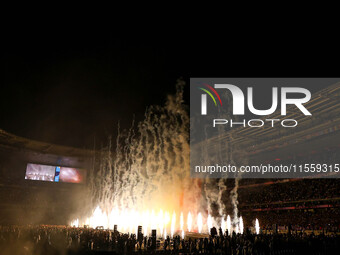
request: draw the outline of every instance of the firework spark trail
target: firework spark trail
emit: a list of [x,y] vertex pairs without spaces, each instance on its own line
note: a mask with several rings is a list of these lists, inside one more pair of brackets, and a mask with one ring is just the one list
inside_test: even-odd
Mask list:
[[232,222],[234,226],[237,226],[239,224],[238,211],[238,194],[239,178],[235,179],[235,185],[233,189],[231,190],[230,195],[231,202],[233,206],[233,222]]
[[[183,214],[188,215],[186,223],[189,231],[194,230],[202,231],[203,227],[209,231],[211,227],[220,225],[222,217],[226,214],[224,197],[227,187],[224,179],[210,179],[200,180],[190,178],[189,143],[189,116],[183,101],[183,82],[178,82],[177,87],[177,93],[173,96],[169,96],[164,107],[156,106],[149,107],[145,113],[145,119],[136,125],[133,120],[131,129],[124,131],[118,131],[115,146],[110,141],[107,148],[102,149],[99,164],[89,175],[89,187],[93,210],[89,213],[97,217],[83,217],[82,222],[88,222],[92,225],[100,224],[111,227],[117,223],[125,231],[135,232],[136,225],[142,225],[145,235],[153,229],[158,229],[161,235],[167,233],[173,234],[179,228],[184,236],[184,223]],[[233,219],[238,219],[237,198],[238,179],[236,179],[235,186],[230,195],[233,211]],[[175,220],[176,216],[170,217],[171,212],[180,214],[180,227]],[[233,163],[233,155],[223,155],[219,152],[218,157],[227,157]],[[104,219],[97,222],[89,222],[98,217]],[[205,156],[201,158],[206,161],[208,153],[204,152]],[[234,153],[230,149],[228,154]],[[158,222],[154,222],[158,216]]]
[[[206,139],[201,141],[207,145],[203,146],[202,145],[201,158],[202,165],[211,165],[217,162],[227,162],[231,165],[239,166],[241,162],[235,162],[234,157],[235,153],[241,154],[238,161],[243,161],[247,158],[235,146],[232,141],[234,140],[230,132],[226,144],[224,139],[215,139],[214,145],[217,152],[213,157],[208,150],[209,147],[208,134],[210,126],[208,125],[204,127],[204,134]],[[220,225],[222,219],[226,213],[226,195],[227,188],[226,181],[227,175],[225,178],[215,179],[205,179],[203,187],[205,199],[207,202],[208,214],[212,215],[214,219],[214,225]],[[242,177],[239,173],[235,180],[235,184],[229,195],[230,200],[228,201],[231,203],[233,212],[232,215],[232,225],[236,226],[239,224],[238,201],[238,193],[239,179]],[[230,106],[229,108],[219,109],[219,117],[227,119],[232,115]],[[227,134],[226,133],[225,127],[217,126],[216,137]],[[221,95],[223,97],[223,101],[232,104],[232,98],[230,94],[226,93]],[[221,152],[227,152],[224,154]]]
[[148,108],[145,113],[145,119],[135,126],[134,121],[129,131],[118,131],[117,140],[114,147],[110,141],[108,147],[102,150],[99,164],[89,176],[90,184],[89,183],[92,204],[92,208],[99,206],[104,213],[111,215],[112,210],[145,212],[147,210],[156,210],[157,212],[161,209],[167,212],[175,211],[179,212],[184,211],[187,215],[189,207],[194,216],[201,210],[201,188],[198,180],[190,179],[189,162],[189,118],[187,109],[183,102],[183,82],[178,82],[177,87],[177,93],[173,96],[169,95],[165,107],[153,106]]

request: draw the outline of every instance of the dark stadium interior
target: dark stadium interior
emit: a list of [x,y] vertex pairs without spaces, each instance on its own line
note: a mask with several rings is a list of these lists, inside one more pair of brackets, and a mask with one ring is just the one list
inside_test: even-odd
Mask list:
[[[156,240],[152,236],[142,238],[109,230],[67,227],[80,208],[84,210],[89,204],[91,198],[87,194],[87,183],[71,183],[39,181],[24,179],[27,162],[45,165],[75,167],[89,170],[98,168],[96,159],[99,151],[86,150],[40,142],[16,136],[1,130],[0,139],[0,245],[6,254],[20,254],[27,249],[38,254],[101,254],[106,251],[112,254],[126,254],[140,252],[147,254],[155,252],[169,254],[185,253],[194,254],[217,254],[221,252],[225,254],[280,254],[332,254],[339,248],[340,218],[340,180],[322,172],[310,179],[293,178],[287,179],[240,179],[238,190],[239,212],[248,226],[254,224],[254,219],[258,219],[261,224],[261,235],[253,235],[247,227],[244,235],[224,235],[220,233],[210,238],[189,236],[182,240],[180,236],[169,239]],[[320,107],[319,111],[326,109],[328,118],[332,121],[322,121],[325,115],[315,114],[311,120],[300,120],[304,129],[299,128],[289,132],[266,129],[257,130],[235,129],[235,141],[253,164],[266,163],[281,165],[312,163],[320,163],[335,164],[339,162],[340,152],[340,129],[338,100],[330,100],[331,96],[325,98],[321,96],[319,100],[326,100]],[[231,213],[233,209],[228,197],[235,185],[235,180],[228,178],[225,182],[227,187],[223,196],[226,212]],[[313,104],[319,105],[317,99]],[[250,140],[251,136],[258,138]]]
[[[93,252],[116,251],[112,254],[134,253],[135,247],[143,247],[143,253],[156,249],[159,254],[170,254],[178,252],[215,254],[224,251],[226,255],[238,251],[244,254],[269,254],[270,250],[281,252],[280,254],[310,254],[317,251],[321,254],[333,254],[338,248],[339,240],[328,234],[324,236],[322,233],[339,233],[340,201],[339,179],[241,179],[239,189],[239,209],[246,222],[251,222],[257,217],[261,223],[262,233],[288,233],[275,236],[249,234],[242,236],[221,236],[199,239],[195,238],[183,240],[178,236],[171,240],[166,239],[160,244],[154,244],[152,237],[138,241],[134,235],[129,236],[111,231],[65,227],[77,209],[86,205],[87,201],[84,197],[85,184],[52,183],[26,180],[24,179],[26,163],[31,161],[47,164],[66,164],[70,166],[91,167],[93,162],[87,159],[93,157],[92,152],[36,142],[20,138],[2,131],[0,178],[0,243],[5,254],[22,253],[22,244],[31,245],[33,241],[42,244],[34,247],[36,254],[57,254],[68,251],[68,254],[96,254]],[[338,162],[340,154],[340,146],[321,148],[316,153],[313,147],[293,158],[288,156],[284,160],[268,157],[268,162],[279,164],[290,162]],[[232,211],[231,206],[228,202],[228,195],[235,184],[233,180],[227,180],[227,188],[225,196],[227,206],[225,211]],[[320,234],[316,236],[305,234],[316,232]],[[326,137],[333,132],[320,135]],[[19,225],[27,227],[14,227]]]
[[[264,50],[253,43],[259,38],[242,31],[248,38],[240,39],[229,36],[226,29],[227,39],[220,39],[212,33],[207,35],[195,34],[159,36],[150,39],[143,26],[140,35],[131,30],[126,30],[133,38],[118,34],[115,28],[93,25],[43,28],[23,22],[17,29],[5,23],[1,61],[2,79],[0,93],[0,255],[162,254],[175,255],[217,254],[232,255],[317,255],[340,254],[340,79],[333,75],[338,73],[338,44],[336,52],[317,44],[321,51],[307,49],[306,45],[290,36],[288,42],[300,52],[292,55],[285,51],[289,46],[279,47],[275,42],[283,40],[282,34],[263,43],[270,56],[264,57]],[[272,87],[301,86],[287,82],[294,77],[308,81],[306,87],[312,94],[311,99],[303,105],[312,112],[312,116],[301,114],[294,105],[288,106],[286,115],[281,115],[281,108],[265,118],[280,119],[296,119],[300,124],[294,128],[264,126],[259,128],[232,128],[206,140],[190,145],[190,79],[194,77],[245,77],[265,80],[264,85],[242,84],[240,90],[245,92],[250,85],[254,87],[254,108],[263,109],[270,106]],[[194,148],[203,144],[208,156],[217,152],[238,167],[243,160],[249,165],[269,164],[273,166],[287,165],[322,164],[339,167],[332,172],[317,172],[311,177],[301,176],[258,178],[193,178],[190,174],[190,157]],[[136,220],[149,204],[159,206],[147,208],[146,227]],[[195,228],[184,226],[183,211],[187,226],[191,215],[197,219]],[[199,230],[198,215],[204,223],[204,231]],[[174,228],[170,223],[168,211],[174,215]],[[223,146],[218,149],[215,143],[222,138]],[[228,112],[232,102],[228,100],[224,106]],[[161,211],[160,221],[153,209]],[[252,117],[246,108],[244,118]],[[208,196],[207,185],[214,186]],[[163,214],[161,206],[170,204]],[[210,227],[209,216],[215,220]],[[326,40],[329,45],[337,40]],[[326,67],[327,71],[322,74],[320,70]],[[140,210],[133,215],[130,210]],[[230,228],[226,227],[228,216]],[[273,85],[270,79],[277,79]],[[187,204],[183,203],[185,194]]]

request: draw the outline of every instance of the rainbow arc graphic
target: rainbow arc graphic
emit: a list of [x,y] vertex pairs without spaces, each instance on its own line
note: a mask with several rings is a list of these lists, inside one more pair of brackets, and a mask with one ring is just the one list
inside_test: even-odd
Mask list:
[[[211,94],[214,93],[215,94],[221,105],[222,107],[222,102],[220,97],[216,90],[211,86],[207,84],[202,84],[204,85],[208,88],[206,89],[207,88],[203,88],[199,87],[199,89],[207,93],[212,99],[216,107],[217,105],[217,103],[214,96],[212,95],[214,94]],[[211,93],[208,89],[209,89],[213,92],[212,93]]]

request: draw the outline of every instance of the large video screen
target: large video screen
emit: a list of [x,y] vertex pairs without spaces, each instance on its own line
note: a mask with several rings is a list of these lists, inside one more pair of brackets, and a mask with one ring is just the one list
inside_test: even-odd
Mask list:
[[38,164],[28,163],[26,170],[25,179],[30,180],[34,180],[54,182],[78,183],[82,183],[85,182],[86,175],[86,171],[84,169],[56,166]]
[[55,167],[53,166],[46,165],[34,164],[28,163],[30,164],[27,164],[25,179],[32,180],[48,181],[52,182],[54,181],[55,171]]
[[61,183],[62,182],[79,183],[84,182],[85,176],[85,171],[82,169],[75,168],[61,167],[60,171],[60,175],[59,175]]

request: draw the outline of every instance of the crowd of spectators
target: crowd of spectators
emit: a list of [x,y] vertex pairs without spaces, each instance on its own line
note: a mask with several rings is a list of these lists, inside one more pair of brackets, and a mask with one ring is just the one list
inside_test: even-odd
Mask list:
[[246,188],[244,189],[239,189],[239,199],[242,204],[253,204],[251,205],[262,204],[277,203],[295,201],[302,201],[322,199],[336,198],[340,197],[340,191],[339,187],[340,181],[339,179],[300,179],[298,180],[290,181],[267,185]]
[[308,210],[282,210],[260,211],[262,212],[254,211],[243,211],[242,216],[244,220],[247,224],[253,224],[254,219],[258,218],[262,227],[267,226],[266,228],[272,228],[273,225],[284,226],[291,226],[295,229],[300,229],[317,230],[329,232],[340,232],[340,215],[338,209],[326,209],[318,210],[310,209]]
[[[297,228],[307,228],[315,230],[320,229],[324,230],[335,229],[338,231],[340,227],[340,179],[323,179],[320,178],[316,179],[241,179],[239,183],[238,193],[239,209],[245,221],[252,221],[256,218],[260,219],[261,224],[266,226],[270,230],[274,224],[281,226],[291,226]],[[285,160],[281,159],[274,160],[269,164],[276,165],[280,165],[312,163],[328,163],[339,164],[340,152],[339,148],[332,148],[330,149],[325,149],[321,152],[313,152],[306,155],[300,154]],[[233,180],[229,180],[227,185],[226,198],[234,186]],[[227,212],[233,210],[232,206],[227,203],[226,207]]]
[[2,255],[13,254],[31,255],[50,254],[103,254],[103,252],[110,252],[110,254],[226,254],[230,255],[269,254],[335,254],[340,248],[340,236],[319,234],[319,235],[299,233],[292,231],[287,234],[263,234],[256,235],[247,230],[242,235],[233,233],[230,235],[226,232],[223,236],[221,228],[218,235],[216,229],[211,231],[212,235],[207,237],[187,238],[183,239],[177,236],[172,239],[168,237],[165,240],[148,237],[137,238],[134,234],[123,234],[109,230],[50,226],[23,227],[0,227],[0,250]]

